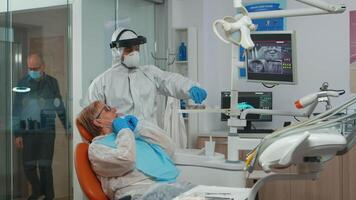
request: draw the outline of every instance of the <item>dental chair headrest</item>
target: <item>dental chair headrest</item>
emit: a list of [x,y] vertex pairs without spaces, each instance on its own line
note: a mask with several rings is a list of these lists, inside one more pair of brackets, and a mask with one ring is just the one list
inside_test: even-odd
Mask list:
[[78,130],[82,137],[86,142],[91,143],[92,139],[94,138],[84,127],[79,121],[80,120],[76,119],[76,125],[78,129]]

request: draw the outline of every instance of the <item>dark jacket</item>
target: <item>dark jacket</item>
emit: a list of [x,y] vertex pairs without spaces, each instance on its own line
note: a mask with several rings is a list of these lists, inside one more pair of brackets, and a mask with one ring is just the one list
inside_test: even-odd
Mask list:
[[55,133],[55,119],[57,114],[65,128],[66,126],[66,114],[63,102],[60,93],[57,80],[54,78],[46,74],[45,74],[38,80],[34,80],[28,75],[21,79],[17,85],[19,87],[25,87],[30,88],[29,92],[20,93],[18,92],[14,92],[13,117],[13,128],[15,137],[21,136],[24,134],[31,132]]

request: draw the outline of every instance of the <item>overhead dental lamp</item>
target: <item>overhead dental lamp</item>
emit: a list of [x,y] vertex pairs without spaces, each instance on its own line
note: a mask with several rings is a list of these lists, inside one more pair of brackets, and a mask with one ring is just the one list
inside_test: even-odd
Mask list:
[[[251,49],[255,46],[251,38],[250,33],[252,31],[256,30],[257,27],[253,24],[248,12],[246,8],[243,6],[241,1],[237,1],[235,0],[234,3],[234,7],[238,9],[242,15],[238,15],[234,17],[227,16],[222,19],[219,19],[214,22],[213,26],[213,30],[217,37],[224,42],[228,44],[230,43],[235,44],[235,45],[244,47],[246,49]],[[225,34],[226,39],[222,36],[220,34],[217,27],[220,25],[218,24],[221,24],[224,32]],[[233,35],[235,32],[239,32],[240,37],[239,41],[237,41],[233,39]]]

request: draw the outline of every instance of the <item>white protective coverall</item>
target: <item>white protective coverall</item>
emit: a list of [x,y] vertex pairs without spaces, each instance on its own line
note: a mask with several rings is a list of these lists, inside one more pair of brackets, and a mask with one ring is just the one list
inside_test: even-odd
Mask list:
[[173,98],[169,97],[167,100],[167,104],[165,112],[164,125],[164,129],[169,136],[176,145],[177,148],[183,148],[181,149],[187,148],[187,134],[185,126],[185,123],[182,114],[179,113],[178,110],[180,107],[180,100]]
[[199,84],[186,78],[179,74],[164,71],[153,65],[146,65],[131,69],[126,68],[121,63],[117,63],[95,79],[89,87],[89,102],[100,100],[106,102],[107,105],[117,108],[120,113],[130,114],[134,115],[141,120],[146,120],[151,122],[157,124],[157,107],[156,102],[157,94],[159,93],[165,96],[169,96],[181,99],[186,99],[190,98],[189,93],[189,89],[194,86],[199,86]]
[[[135,160],[136,156],[135,147],[135,138],[134,134],[130,129],[126,128],[119,131],[115,143],[117,144],[117,148],[113,148],[94,142],[106,136],[99,136],[95,137],[89,147],[88,155],[93,169],[101,183],[104,193],[111,199],[118,199],[130,194],[133,198],[138,197],[145,193],[149,188],[156,183],[135,168]],[[149,122],[140,120],[136,128],[137,133],[147,141],[151,143],[160,145],[171,157],[175,150],[174,144],[164,131],[157,126]]]

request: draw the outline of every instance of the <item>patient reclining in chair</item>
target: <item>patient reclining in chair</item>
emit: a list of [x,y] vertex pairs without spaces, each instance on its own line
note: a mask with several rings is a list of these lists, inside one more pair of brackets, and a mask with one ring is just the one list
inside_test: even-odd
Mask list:
[[89,147],[88,154],[93,170],[96,174],[101,183],[104,193],[111,199],[119,199],[128,196],[128,199],[135,199],[160,200],[171,199],[192,188],[193,185],[186,183],[176,183],[179,172],[171,158],[174,152],[174,145],[171,140],[164,131],[152,123],[142,120],[139,121],[135,116],[129,115],[117,114],[117,110],[108,106],[100,101],[95,101],[82,110],[78,117],[79,122],[95,137]]

